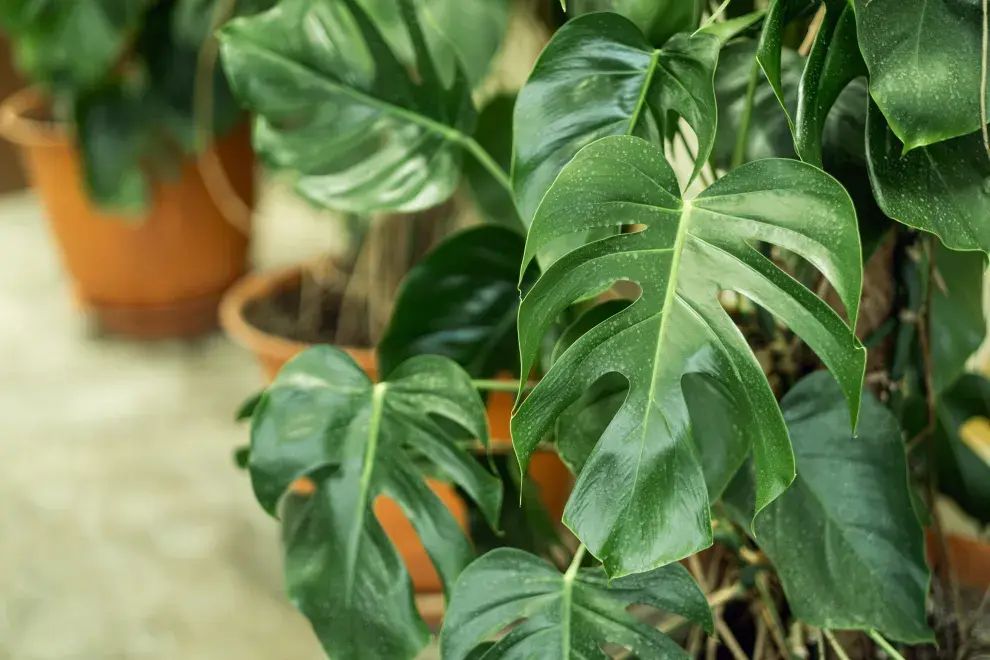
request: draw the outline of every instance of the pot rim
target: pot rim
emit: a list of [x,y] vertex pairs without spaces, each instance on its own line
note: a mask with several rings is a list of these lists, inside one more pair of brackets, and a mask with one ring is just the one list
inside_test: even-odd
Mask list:
[[[244,309],[248,303],[269,294],[291,287],[300,279],[303,265],[297,264],[273,270],[248,273],[235,282],[224,295],[219,308],[220,325],[228,336],[237,344],[256,353],[267,354],[273,352],[264,347],[272,347],[281,352],[297,352],[315,345],[307,342],[303,342],[267,332],[251,324],[244,316]],[[377,355],[375,347],[362,347],[330,344],[347,352],[368,354],[377,364]]]
[[0,136],[12,143],[22,146],[49,146],[62,145],[69,141],[69,131],[66,125],[55,121],[43,122],[29,118],[26,113],[44,106],[46,102],[43,94],[38,87],[31,86],[18,90],[0,102]]

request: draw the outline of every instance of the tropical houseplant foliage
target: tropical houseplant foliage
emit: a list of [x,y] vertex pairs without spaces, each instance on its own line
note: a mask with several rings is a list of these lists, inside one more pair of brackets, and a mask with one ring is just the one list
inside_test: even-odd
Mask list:
[[[251,410],[251,482],[262,506],[283,521],[288,589],[332,658],[412,658],[428,640],[401,561],[371,513],[375,497],[387,494],[407,512],[443,579],[449,603],[439,643],[443,658],[682,657],[688,653],[642,615],[643,606],[675,614],[718,636],[737,657],[747,654],[724,621],[723,585],[731,598],[759,595],[755,656],[767,637],[785,657],[807,644],[837,644],[832,629],[865,631],[882,649],[938,642],[951,653],[975,651],[963,620],[947,627],[933,612],[921,519],[939,522],[931,505],[937,485],[985,523],[987,470],[957,435],[963,419],[987,413],[980,377],[962,372],[985,332],[979,289],[990,238],[986,125],[986,9],[974,3],[867,0],[772,0],[767,7],[735,0],[711,7],[693,0],[576,0],[543,13],[561,20],[516,99],[471,93],[485,67],[457,41],[486,42],[486,23],[444,22],[454,12],[482,12],[497,2],[284,0],[267,12],[229,22],[221,32],[223,62],[237,94],[255,114],[254,145],[274,166],[296,172],[300,193],[331,208],[362,212],[423,209],[446,201],[464,177],[493,223],[455,234],[410,273],[379,351],[381,378],[376,384],[334,347],[314,347],[288,364]],[[485,379],[508,367],[520,375],[511,437],[522,472],[539,445],[551,444],[576,475],[562,522],[577,539],[567,560],[502,547],[476,558],[460,530],[424,485],[424,476],[445,475],[494,525],[501,503],[495,476],[466,452],[464,437],[487,443],[481,392],[506,385]],[[698,586],[679,562],[693,563],[715,541],[738,568],[694,571]],[[691,160],[680,179],[671,163],[679,151]],[[293,489],[302,476],[316,488]]]
[[151,200],[151,180],[176,176],[182,159],[203,149],[212,140],[227,133],[244,118],[241,110],[231,95],[226,78],[217,63],[209,64],[202,78],[210,99],[206,116],[197,117],[196,92],[201,53],[216,24],[227,17],[255,12],[273,5],[272,0],[85,0],[71,3],[48,0],[3,0],[0,4],[0,29],[10,37],[15,61],[27,78],[42,88],[51,101],[51,119],[74,126],[86,182],[91,198],[103,208],[135,214],[145,211]]

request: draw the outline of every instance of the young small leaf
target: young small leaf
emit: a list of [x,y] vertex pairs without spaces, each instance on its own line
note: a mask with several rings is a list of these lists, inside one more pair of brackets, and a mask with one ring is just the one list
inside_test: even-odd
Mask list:
[[483,656],[497,658],[517,657],[574,660],[602,657],[600,644],[607,642],[619,645],[644,658],[687,658],[687,653],[663,633],[636,619],[627,609],[632,604],[644,604],[685,617],[711,632],[713,619],[706,599],[684,567],[676,563],[645,573],[610,581],[600,568],[580,569],[576,563],[564,574],[542,559],[519,550],[506,548],[494,550],[477,560],[463,573],[454,590],[441,634],[440,645],[443,660],[464,660],[470,657],[474,649],[508,626],[517,624]]
[[[530,230],[523,263],[527,265],[544,245],[564,233],[639,224],[647,229],[598,240],[567,254],[541,275],[521,303],[518,320],[522,373],[530,372],[542,339],[560,312],[576,300],[624,279],[638,283],[643,293],[632,305],[593,327],[570,346],[517,409],[512,420],[513,443],[523,468],[559,415],[604,374],[618,372],[629,381],[629,395],[583,466],[564,514],[564,520],[613,576],[646,570],[683,558],[711,543],[708,489],[693,433],[697,433],[682,388],[682,375],[705,374],[732,406],[747,449],[753,446],[758,474],[758,509],[779,495],[793,479],[793,454],[774,395],[753,353],[717,299],[719,290],[742,292],[786,323],[817,352],[842,383],[856,419],[866,355],[851,329],[857,316],[862,277],[859,238],[854,208],[843,187],[820,170],[797,161],[773,159],[749,163],[728,174],[690,202],[681,199],[673,172],[659,149],[640,138],[621,136],[600,139],[582,150],[557,178],[544,200]],[[847,324],[830,307],[751,246],[754,241],[768,241],[802,255],[828,277],[844,303],[851,323]],[[740,461],[748,452],[732,450]]]
[[908,484],[908,474],[901,432],[894,416],[868,392],[862,398],[860,431],[854,437],[848,426],[848,408],[842,390],[828,373],[817,372],[801,380],[781,401],[797,460],[797,476],[793,485],[756,517],[756,540],[774,563],[795,616],[812,625],[826,628],[876,630],[897,640],[912,643],[930,642],[933,638],[926,621],[925,606],[929,577],[924,551],[924,535],[913,509]]

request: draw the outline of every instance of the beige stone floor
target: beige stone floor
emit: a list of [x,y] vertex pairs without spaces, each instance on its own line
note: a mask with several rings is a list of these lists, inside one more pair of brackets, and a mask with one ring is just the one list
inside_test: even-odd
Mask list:
[[[37,203],[30,194],[0,199],[0,660],[307,660],[323,657],[305,621],[283,597],[276,526],[254,504],[245,475],[234,469],[230,451],[246,440],[246,430],[231,421],[236,404],[260,385],[260,374],[249,356],[218,333],[194,342],[132,343],[101,337],[74,311]],[[296,259],[332,243],[333,231],[285,201],[267,205],[259,226],[257,262],[267,266]]]

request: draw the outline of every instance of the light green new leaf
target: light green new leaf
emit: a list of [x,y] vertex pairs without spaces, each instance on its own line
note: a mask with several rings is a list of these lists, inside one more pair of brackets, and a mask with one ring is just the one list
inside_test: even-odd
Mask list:
[[[417,462],[424,458],[450,478],[474,500],[493,526],[498,519],[502,491],[498,480],[452,439],[441,420],[451,422],[487,444],[488,437],[484,406],[468,375],[451,360],[437,356],[416,356],[395,369],[386,381],[375,384],[345,352],[325,345],[309,349],[288,363],[264,394],[252,416],[250,472],[256,498],[271,514],[292,482],[307,475],[319,484],[319,494],[314,500],[321,519],[310,523],[323,531],[287,548],[287,574],[297,576],[290,582],[302,596],[295,597],[300,609],[310,618],[328,652],[334,657],[411,657],[374,654],[370,649],[396,641],[371,639],[392,622],[375,618],[381,595],[374,585],[405,581],[404,571],[397,570],[394,554],[374,518],[372,504],[377,495],[386,495],[398,503],[411,521],[447,589],[473,557],[472,547],[452,515],[427,485]],[[413,625],[406,621],[397,621],[396,635]],[[361,622],[370,617],[369,625],[346,625],[348,621]]]
[[[600,568],[579,569],[580,554],[564,575],[544,560],[520,550],[507,548],[494,550],[476,561],[463,573],[454,590],[440,639],[442,660],[533,658],[564,660],[580,660],[605,657],[599,645],[606,642],[622,646],[642,658],[687,658],[688,654],[663,633],[636,619],[627,609],[632,604],[643,604],[683,616],[712,632],[712,617],[707,601],[685,568],[678,564],[610,581]],[[513,623],[517,625],[480,656],[472,655],[476,648]]]
[[924,551],[924,536],[912,506],[902,434],[894,416],[868,392],[863,397],[859,432],[854,437],[848,425],[848,408],[841,389],[828,373],[817,372],[801,380],[780,402],[797,458],[797,477],[791,487],[756,517],[756,539],[776,567],[793,613],[808,624],[825,628],[869,630],[875,629],[892,638],[911,644],[933,640],[926,621],[925,606],[929,577]]
[[678,32],[689,32],[698,27],[705,3],[701,0],[572,0],[566,8],[568,14],[575,17],[594,12],[614,12],[631,20],[644,34],[652,45],[660,47]]
[[974,452],[960,436],[961,426],[972,418],[990,419],[990,380],[975,374],[966,374],[940,395],[936,410],[937,424],[932,440],[935,442],[939,489],[958,503],[965,511],[985,525],[990,524],[990,464]]
[[982,32],[981,5],[977,0],[854,0],[860,47],[870,73],[870,92],[906,151],[980,130],[980,95]]
[[985,255],[973,252],[965,253],[952,252],[939,243],[935,251],[936,280],[933,285],[929,332],[931,348],[933,385],[936,393],[940,393],[954,383],[963,372],[967,361],[979,348],[988,332],[983,310],[983,285],[986,260]]
[[[612,135],[637,135],[661,145],[672,113],[682,116],[698,136],[698,157],[693,175],[698,173],[711,152],[716,130],[716,108],[713,81],[720,41],[712,35],[675,35],[660,49],[654,49],[635,25],[616,13],[587,14],[564,24],[547,45],[517,99],[514,118],[515,144],[512,178],[519,213],[528,226],[543,198],[560,171],[582,147],[599,138]],[[567,252],[561,248],[553,256]]]
[[871,102],[867,117],[867,152],[870,178],[876,200],[886,214],[904,224],[937,234],[946,246],[955,250],[980,250],[990,253],[990,185],[990,163],[978,132],[927,146],[921,146],[902,156],[903,146],[875,104]]
[[475,377],[491,377],[502,371],[512,371],[518,366],[515,321],[519,301],[517,278],[525,241],[518,232],[499,226],[484,225],[471,228],[448,238],[411,269],[402,283],[389,324],[379,344],[379,371],[386,376],[403,361],[415,355],[431,354],[449,357]]
[[643,295],[631,305],[585,333],[566,350],[513,415],[513,443],[523,468],[558,416],[604,374],[618,372],[629,381],[629,395],[585,463],[564,512],[564,520],[613,576],[646,570],[683,558],[710,544],[709,496],[694,436],[698,431],[681,386],[684,374],[701,374],[723,394],[719,405],[731,406],[737,428],[756,455],[759,509],[777,497],[793,479],[793,456],[777,403],[756,358],[716,297],[721,289],[739,291],[771,312],[799,334],[834,372],[853,403],[852,420],[856,418],[866,354],[840,315],[759,252],[751,243],[766,241],[797,253],[817,267],[836,288],[854,326],[861,287],[861,256],[855,213],[849,197],[836,181],[810,165],[790,160],[759,160],[732,171],[690,202],[681,200],[673,172],[658,148],[636,137],[606,137],[584,148],[562,172],[547,195],[530,230],[523,262],[526,266],[542,246],[562,234],[606,226],[647,225],[643,231],[612,236],[584,246],[560,259],[540,277],[521,303],[518,322],[522,373],[528,373],[539,351],[540,341],[559,313],[575,300],[625,279],[639,284]]
[[460,74],[449,88],[443,85],[424,40],[412,0],[400,0],[403,21],[416,52],[416,71],[412,71],[393,54],[369,17],[355,0],[285,0],[269,11],[229,22],[220,33],[224,67],[235,91],[256,115],[253,141],[258,152],[274,166],[299,173],[298,191],[319,204],[348,212],[411,211],[432,207],[448,199],[459,182],[461,147],[473,130],[475,116],[466,79]]

